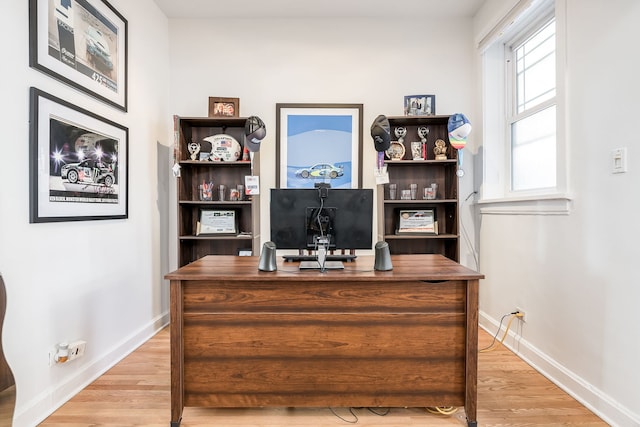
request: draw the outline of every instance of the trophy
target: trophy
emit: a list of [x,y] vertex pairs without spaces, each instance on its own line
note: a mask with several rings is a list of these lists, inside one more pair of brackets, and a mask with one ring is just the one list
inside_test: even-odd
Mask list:
[[190,155],[191,160],[197,160],[197,157],[201,147],[199,143],[198,143],[194,141],[190,143],[189,143],[187,148],[188,148]]
[[407,131],[405,127],[396,127],[394,131],[395,135],[398,139],[398,143],[403,144],[404,138],[406,135]]
[[435,146],[434,151],[436,161],[437,160],[446,160],[447,158],[447,150],[446,143],[445,141],[441,139],[437,139],[435,142]]
[[429,129],[427,127],[423,126],[420,126],[417,131],[422,143],[424,144],[426,143],[426,139],[429,133]]
[[429,133],[429,129],[424,126],[420,126],[417,130],[418,135],[422,141],[414,143],[420,146],[415,149],[421,151],[418,153],[414,153],[414,160],[427,160],[426,148],[427,142],[427,137]]

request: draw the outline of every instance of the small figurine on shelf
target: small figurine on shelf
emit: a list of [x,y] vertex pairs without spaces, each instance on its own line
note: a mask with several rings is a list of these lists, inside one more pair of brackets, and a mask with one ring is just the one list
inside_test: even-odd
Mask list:
[[436,161],[437,160],[447,160],[447,150],[446,143],[445,141],[441,139],[437,139],[435,142],[435,146],[434,151]]
[[192,141],[192,142],[188,144],[188,152],[189,150],[191,160],[195,160],[194,161],[198,159],[198,153],[200,152],[200,148],[201,148],[200,144],[194,141]]

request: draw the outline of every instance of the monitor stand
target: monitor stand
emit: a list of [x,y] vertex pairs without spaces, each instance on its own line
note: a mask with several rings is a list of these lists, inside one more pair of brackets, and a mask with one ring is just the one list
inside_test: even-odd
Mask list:
[[[299,267],[301,270],[306,269],[315,269],[322,270],[320,263],[316,260],[311,261],[307,260],[308,261],[300,261]],[[324,261],[324,269],[327,270],[344,269],[344,265],[342,261]]]
[[327,255],[329,244],[329,236],[321,236],[316,239],[317,251],[317,260],[306,261],[300,262],[300,269],[318,269],[322,272],[324,272],[328,269],[344,269],[344,266],[341,261],[335,260],[333,261],[327,260]]

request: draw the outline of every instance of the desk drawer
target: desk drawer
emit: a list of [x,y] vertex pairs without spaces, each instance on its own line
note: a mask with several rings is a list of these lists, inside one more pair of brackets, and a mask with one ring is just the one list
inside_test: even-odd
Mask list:
[[203,314],[185,315],[183,337],[186,358],[280,357],[360,357],[373,354],[377,357],[424,358],[426,354],[433,358],[463,357],[465,349],[465,315],[429,314],[362,314],[342,313],[308,314],[277,313],[271,314],[257,313],[253,314]]
[[435,283],[416,281],[377,283],[330,281],[332,282],[284,283],[275,284],[260,282],[253,283],[196,281],[184,283],[183,288],[184,296],[183,300],[185,313],[258,312],[386,312],[431,313],[464,313],[466,300],[466,281],[450,281]]

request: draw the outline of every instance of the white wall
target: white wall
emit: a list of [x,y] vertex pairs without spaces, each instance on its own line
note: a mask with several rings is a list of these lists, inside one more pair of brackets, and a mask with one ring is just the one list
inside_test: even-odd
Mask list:
[[[493,332],[501,315],[520,307],[526,312],[527,320],[510,343],[520,354],[613,425],[640,426],[640,401],[637,390],[640,374],[636,366],[640,356],[640,323],[637,319],[637,303],[640,299],[635,249],[640,231],[637,212],[640,208],[637,192],[640,151],[635,130],[635,120],[640,114],[640,87],[636,78],[640,73],[640,58],[632,41],[640,39],[640,3],[634,0],[567,0],[567,49],[569,190],[573,200],[569,216],[489,215],[482,216],[480,231],[481,271],[487,276],[481,287],[481,322]],[[489,1],[478,15],[475,24],[477,38],[504,6],[503,2]],[[610,170],[610,151],[618,147],[628,147],[629,173],[613,175]]]
[[[240,97],[241,116],[258,115],[266,122],[267,134],[260,151],[261,171],[261,238],[263,242],[269,239],[268,190],[275,187],[276,147],[276,103],[364,103],[364,188],[373,188],[375,184],[372,171],[375,164],[375,153],[369,131],[370,125],[377,114],[402,115],[403,95],[419,93],[436,94],[437,114],[466,113],[472,121],[473,55],[470,19],[446,20],[436,22],[374,19],[267,19],[259,20],[171,20],[171,111],[181,116],[206,116],[208,96]],[[468,154],[468,176],[461,181],[460,197],[466,197],[472,190],[472,160]],[[467,248],[463,246],[461,260],[473,266]]]
[[[167,288],[161,276],[169,270],[159,230],[167,221],[167,181],[159,180],[159,170],[168,165],[171,122],[168,110],[168,26],[166,18],[152,0],[109,0],[129,21],[129,113],[123,113],[30,68],[28,64],[28,1],[4,2],[0,16],[0,38],[4,40],[1,76],[0,124],[4,137],[0,139],[4,164],[0,171],[0,269],[7,285],[8,305],[3,338],[5,353],[14,373],[17,385],[16,426],[32,426],[44,418],[71,395],[143,342],[168,320]],[[129,127],[129,219],[123,220],[29,224],[29,107],[28,94],[31,85]],[[58,341],[87,340],[86,356],[63,366],[48,367],[48,353]]]

